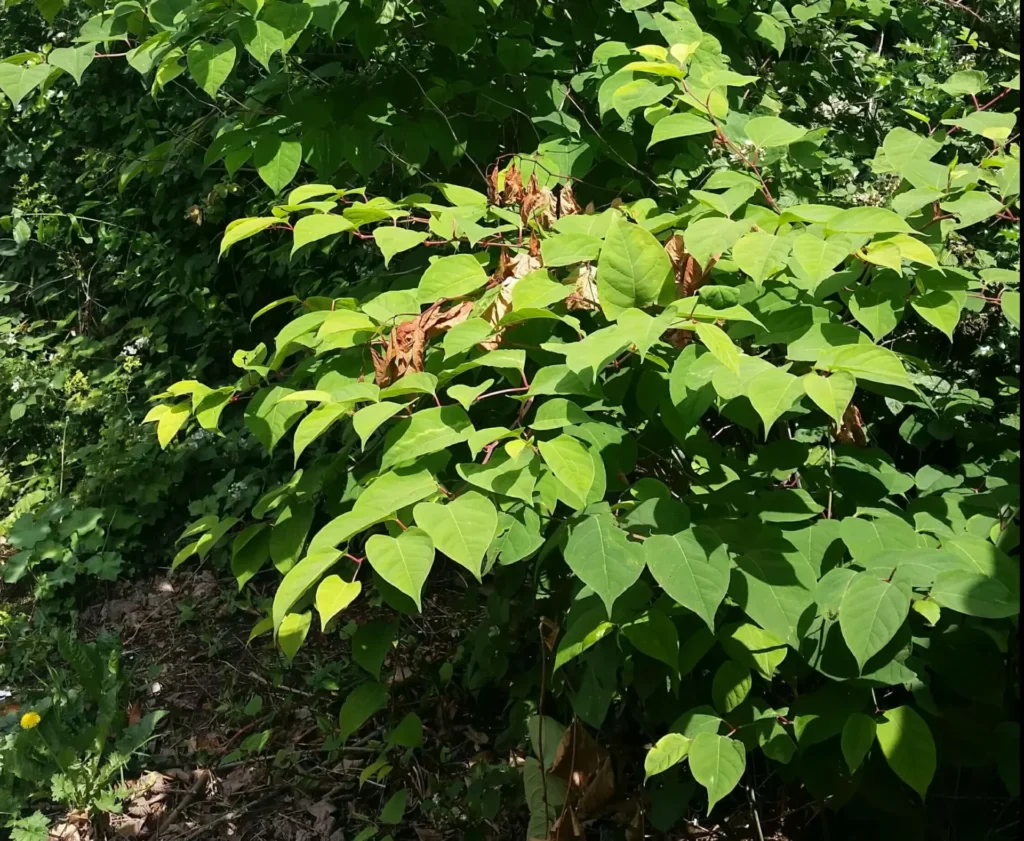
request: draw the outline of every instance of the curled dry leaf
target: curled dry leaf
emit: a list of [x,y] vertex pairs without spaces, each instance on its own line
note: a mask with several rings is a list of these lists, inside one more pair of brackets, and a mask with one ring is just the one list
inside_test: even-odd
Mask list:
[[500,206],[503,204],[502,196],[498,189],[500,172],[496,164],[490,171],[487,182],[487,190],[488,200],[490,204],[496,204]]
[[506,172],[502,201],[503,206],[508,206],[518,204],[522,202],[525,192],[520,171],[514,161]]
[[574,284],[574,291],[566,300],[568,310],[600,310],[596,280],[597,272],[597,267],[587,262],[578,268],[569,276],[569,281]]
[[842,426],[837,430],[833,429],[833,435],[836,441],[843,444],[850,444],[860,447],[866,447],[868,442],[863,419],[857,406],[851,402],[844,413]]
[[551,828],[549,837],[551,841],[584,841],[584,830],[572,807],[567,806],[557,821]]
[[664,248],[671,261],[677,294],[679,298],[691,297],[706,281],[711,269],[718,260],[713,257],[706,268],[702,268],[693,256],[686,251],[683,235],[675,234],[666,243]]
[[[491,284],[500,283],[502,288],[491,305],[483,314],[482,318],[493,327],[497,327],[498,324],[512,308],[512,290],[521,278],[541,267],[540,258],[528,253],[520,253],[513,257],[509,256],[507,249],[503,248],[499,260],[499,265],[491,280]],[[494,337],[478,345],[485,351],[495,350],[502,344],[503,330],[501,330]]]
[[560,189],[558,196],[558,217],[581,214],[581,209],[575,197],[571,180]]
[[539,188],[535,172],[531,177],[521,201],[520,211],[523,226],[527,226],[534,221],[542,230],[549,230],[557,220],[557,202],[551,188]]
[[580,816],[585,819],[595,816],[615,795],[615,780],[611,757],[607,755],[595,774],[591,775],[578,801],[578,809]]
[[411,371],[420,372],[424,370],[425,345],[428,340],[466,320],[473,308],[473,302],[464,302],[451,306],[446,310],[442,309],[443,300],[434,303],[417,318],[402,323],[393,328],[383,355],[371,348],[376,384],[381,387],[387,386]]

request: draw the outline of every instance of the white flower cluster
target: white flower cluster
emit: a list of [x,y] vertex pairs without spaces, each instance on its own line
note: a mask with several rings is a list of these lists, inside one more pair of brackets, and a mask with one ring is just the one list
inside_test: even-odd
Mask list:
[[136,356],[142,351],[149,346],[150,340],[148,336],[140,336],[124,345],[122,349],[122,355],[130,357]]
[[827,102],[820,103],[815,110],[823,118],[827,120],[831,120],[838,116],[849,112],[853,110],[847,101],[833,94]]
[[227,490],[228,497],[232,500],[237,500],[241,498],[247,490],[248,484],[245,480],[232,483]]
[[10,346],[17,344],[17,338],[14,332],[8,332],[3,335],[2,340],[5,345]]
[[18,393],[24,386],[23,382],[19,379],[16,378],[11,384],[11,393]]

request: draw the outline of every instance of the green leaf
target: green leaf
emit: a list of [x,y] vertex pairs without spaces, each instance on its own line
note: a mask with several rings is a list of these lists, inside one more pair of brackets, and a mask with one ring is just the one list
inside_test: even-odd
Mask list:
[[745,235],[733,246],[732,257],[738,267],[753,279],[759,287],[767,279],[785,268],[790,251],[790,244],[781,238],[762,232],[756,232]]
[[585,507],[591,489],[597,478],[597,465],[586,447],[573,437],[563,434],[550,441],[540,442],[539,449],[542,457],[557,479],[564,484],[578,503],[576,506],[579,510]]
[[771,680],[777,668],[787,656],[788,650],[784,642],[773,634],[751,623],[741,623],[723,628],[718,635],[718,640],[729,657],[757,671],[767,679]]
[[471,572],[478,581],[482,579],[483,560],[487,550],[498,530],[498,511],[486,496],[474,491],[468,491],[447,504],[427,502],[418,504],[414,510],[415,523],[428,534],[438,550]]
[[314,441],[323,434],[342,416],[347,413],[344,405],[335,403],[324,403],[316,408],[307,416],[300,421],[294,435],[293,443],[294,449],[294,463],[297,464],[302,452]]
[[324,214],[316,213],[300,218],[294,225],[292,255],[308,244],[354,229],[353,223],[343,217],[335,214]]
[[419,716],[414,713],[409,713],[386,737],[385,741],[389,745],[408,748],[418,748],[424,745],[423,731],[423,723]]
[[829,348],[820,356],[814,366],[820,370],[850,373],[858,379],[885,385],[892,385],[913,391],[914,388],[900,359],[890,350],[870,344],[846,345]]
[[393,402],[381,402],[383,403],[369,405],[357,411],[353,417],[353,426],[361,441],[363,451],[369,439],[380,426],[404,408],[402,404]]
[[238,242],[249,238],[265,230],[273,225],[279,224],[280,220],[275,217],[254,217],[235,220],[228,224],[221,242],[220,251],[220,257],[233,245]]
[[486,285],[488,276],[476,258],[467,254],[437,258],[427,269],[418,283],[417,293],[421,303],[432,303],[443,298],[449,299],[465,296]]
[[882,721],[877,724],[876,737],[888,764],[897,775],[924,799],[935,773],[937,762],[935,743],[928,725],[915,710],[906,705],[885,711]]
[[746,123],[745,130],[748,138],[756,146],[760,148],[770,148],[788,146],[802,139],[807,133],[807,129],[792,124],[778,117],[770,116],[754,117]]
[[472,485],[493,493],[518,499],[532,504],[534,490],[540,471],[540,464],[532,448],[527,447],[513,457],[503,447],[494,451],[493,456],[487,464],[458,464],[456,470],[461,477]]
[[272,613],[275,633],[279,632],[282,623],[294,605],[340,560],[341,554],[333,549],[309,553],[287,573],[278,588],[274,598]]
[[293,180],[299,169],[302,159],[302,143],[293,137],[284,137],[271,133],[265,133],[258,140],[253,153],[253,164],[260,178],[274,193],[278,193]]
[[15,109],[21,102],[28,95],[46,79],[53,70],[49,65],[41,64],[30,66],[0,62],[0,90],[8,97]]
[[697,614],[713,632],[715,615],[729,588],[730,567],[729,557],[725,547],[714,532],[705,527],[697,526],[673,535],[653,535],[646,540],[643,547],[646,563],[655,579],[672,599]]
[[565,398],[554,398],[539,405],[533,419],[529,424],[530,428],[540,431],[560,428],[589,422],[591,418],[575,403]]
[[47,57],[47,62],[51,65],[59,68],[70,74],[80,86],[84,71],[91,65],[95,58],[95,44],[86,44],[76,48],[57,48],[51,51]]
[[247,18],[242,20],[238,27],[238,32],[247,51],[268,71],[270,58],[276,52],[287,54],[312,18],[313,10],[309,4],[302,3],[294,4],[273,2],[263,11],[258,20]]
[[641,360],[645,360],[650,349],[671,326],[677,317],[675,310],[668,308],[657,317],[653,317],[638,309],[632,308],[620,313],[618,318],[619,336],[623,337],[634,345]]
[[383,254],[385,267],[389,266],[391,259],[397,254],[411,249],[425,241],[428,237],[427,232],[410,230],[394,226],[379,226],[373,232],[374,239]]
[[616,89],[612,96],[612,106],[624,122],[635,109],[647,107],[658,103],[675,90],[675,85],[657,85],[646,79],[636,79],[625,83]]
[[456,325],[445,333],[443,344],[445,352],[445,360],[468,351],[485,340],[493,334],[494,328],[484,319],[472,317]]
[[728,369],[739,376],[743,354],[724,331],[716,325],[697,322],[692,326],[695,331],[712,355]]
[[408,790],[404,788],[391,797],[381,810],[379,819],[382,824],[395,826],[402,823],[407,804],[408,794]]
[[549,268],[568,266],[583,262],[596,260],[603,244],[598,237],[581,233],[565,233],[546,238],[541,244],[541,253],[544,265]]
[[751,19],[751,27],[755,36],[772,46],[780,57],[785,49],[787,35],[786,30],[780,21],[771,15],[761,12],[756,12]]
[[678,671],[679,659],[679,641],[677,629],[672,621],[662,613],[651,609],[637,619],[621,627],[622,633],[637,650],[646,655],[665,664],[673,672]]
[[688,755],[692,740],[680,734],[670,733],[663,737],[651,748],[645,759],[645,783],[655,776],[663,773],[682,762]]
[[362,667],[376,680],[380,680],[380,673],[389,650],[391,649],[397,627],[396,624],[382,619],[377,619],[359,627],[352,638],[352,657],[356,664]]
[[844,372],[837,372],[828,377],[824,377],[812,372],[802,378],[804,390],[814,403],[835,421],[837,428],[843,425],[843,417],[854,395],[856,388],[856,378],[851,374]]
[[725,715],[741,705],[746,699],[752,687],[752,678],[750,669],[746,666],[733,660],[727,660],[719,667],[714,676],[712,684],[711,693],[715,708]]
[[826,223],[826,233],[868,234],[872,235],[886,233],[911,233],[912,229],[902,217],[890,210],[874,207],[856,207],[841,212],[831,217]]
[[804,387],[802,379],[764,362],[765,367],[748,381],[743,389],[745,394],[764,423],[766,441],[772,426],[776,420],[791,409],[804,394]]
[[282,398],[293,393],[292,389],[280,386],[276,386],[269,389],[261,390],[250,402],[245,411],[245,424],[265,449],[272,452],[283,437],[305,412],[305,404],[298,402],[282,402]]
[[339,717],[340,734],[343,741],[347,741],[350,737],[360,729],[383,708],[387,700],[388,690],[386,686],[375,681],[369,681],[358,686],[348,695],[342,706]]
[[648,230],[617,217],[610,227],[600,256],[597,279],[598,295],[602,310],[609,319],[614,320],[623,311],[633,307],[642,308],[657,302],[666,288],[670,288],[671,261],[658,241]]
[[717,803],[734,789],[742,777],[746,767],[746,752],[741,742],[709,732],[701,732],[694,738],[689,751],[689,763],[694,779],[707,790],[709,815]]
[[261,523],[244,529],[234,540],[232,550],[231,569],[236,579],[239,591],[255,576],[270,558],[269,546],[270,534],[268,524]]
[[1020,611],[1019,591],[1012,591],[1001,581],[965,570],[947,570],[938,573],[931,591],[931,598],[942,607],[970,616],[994,619],[1001,619],[1019,615]]
[[472,432],[472,425],[464,409],[458,406],[444,406],[419,411],[395,424],[389,431],[385,439],[383,456],[380,469],[385,470],[398,464],[449,448],[464,441],[467,433]]
[[839,607],[839,621],[843,637],[861,669],[869,660],[889,643],[906,620],[910,605],[910,593],[903,585],[880,578],[877,570],[861,572],[850,583]]
[[982,112],[978,111],[957,119],[943,119],[942,124],[957,127],[1001,144],[1007,141],[1015,128],[1017,120],[1016,114],[1010,113],[999,113],[988,111]]
[[373,535],[366,541],[366,556],[376,572],[385,580],[414,601],[418,609],[422,610],[421,597],[423,587],[434,561],[434,545],[428,533],[421,529],[413,527],[406,530],[396,539],[383,535]]
[[1020,316],[1020,293],[1015,291],[1004,289],[1000,296],[1000,301],[1001,309],[1005,317],[1019,330],[1021,325]]
[[585,607],[578,607],[581,603],[577,602],[570,609],[565,623],[566,630],[558,644],[553,669],[557,670],[595,645],[615,630],[615,626],[607,620],[606,608],[601,604],[595,604]]
[[191,401],[183,401],[175,404],[166,404],[166,411],[162,412],[157,422],[157,433],[159,444],[164,450],[176,436],[191,414]]
[[317,611],[320,615],[322,630],[326,628],[331,619],[347,608],[360,594],[362,590],[362,585],[360,581],[346,582],[337,575],[330,575],[323,579],[316,590],[315,603]]
[[988,77],[985,72],[974,70],[955,72],[944,82],[937,86],[951,96],[975,95],[980,93],[988,87]]
[[843,755],[851,774],[856,773],[875,740],[876,734],[876,720],[866,714],[854,713],[847,720],[843,727],[841,738],[841,747]]
[[658,121],[653,128],[651,140],[648,145],[648,149],[659,143],[669,140],[708,133],[712,133],[716,131],[715,125],[705,118],[691,112],[670,114]]
[[792,242],[792,252],[788,261],[789,267],[799,276],[805,278],[815,287],[833,274],[836,266],[846,258],[850,252],[850,246],[843,236],[824,239],[809,233],[804,233],[797,236]]
[[877,555],[885,552],[914,550],[918,548],[917,534],[907,522],[896,516],[884,516],[873,519],[847,517],[840,522],[840,536],[848,548],[855,562],[862,566],[868,566]]
[[194,42],[189,48],[187,55],[187,64],[189,72],[196,83],[210,98],[215,98],[218,91],[230,75],[236,61],[236,48],[232,41],[226,40],[216,45],[201,41]]
[[[877,343],[894,330],[903,316],[909,286],[909,282],[891,272],[884,272],[868,286],[858,285],[851,296],[844,297],[855,319],[868,330]],[[899,254],[896,254],[896,264],[899,265]]]
[[814,601],[813,593],[796,577],[792,562],[782,555],[766,551],[760,551],[739,557],[730,584],[729,593],[747,615],[763,628],[790,645],[797,648],[813,611]]
[[311,612],[307,611],[301,614],[289,613],[283,620],[278,630],[278,645],[285,654],[289,663],[291,663],[308,634],[311,625],[312,617]]
[[608,515],[592,515],[571,529],[568,542],[563,553],[566,562],[580,580],[593,589],[603,601],[610,617],[615,600],[637,581],[644,568],[642,547],[629,541],[625,533],[617,527],[614,518]]

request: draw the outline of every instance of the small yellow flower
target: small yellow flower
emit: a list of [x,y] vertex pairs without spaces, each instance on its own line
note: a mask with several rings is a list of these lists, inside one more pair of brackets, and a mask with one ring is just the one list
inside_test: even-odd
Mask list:
[[28,712],[21,717],[20,724],[22,728],[27,730],[35,728],[41,722],[41,716],[35,712]]

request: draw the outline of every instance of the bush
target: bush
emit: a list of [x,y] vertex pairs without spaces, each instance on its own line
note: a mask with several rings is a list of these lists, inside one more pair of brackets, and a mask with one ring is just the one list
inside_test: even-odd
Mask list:
[[[844,812],[849,825],[933,838],[948,827],[930,803],[964,785],[991,792],[996,776],[1015,795],[1019,506],[1018,57],[997,46],[1020,6],[1006,1],[978,15],[960,4],[911,0],[600,2],[162,2],[118,5],[85,20],[75,45],[18,54],[0,66],[0,82],[19,127],[97,69],[128,89],[137,70],[152,97],[125,94],[133,130],[116,180],[122,196],[150,195],[153,247],[180,266],[148,288],[151,255],[133,254],[125,277],[111,276],[167,334],[178,362],[144,370],[158,401],[145,416],[165,449],[183,432],[259,442],[268,462],[238,467],[226,484],[257,475],[263,494],[219,493],[193,510],[172,565],[227,552],[238,585],[279,578],[271,611],[257,627],[293,658],[319,614],[322,629],[369,590],[406,616],[422,612],[431,580],[442,576],[487,599],[489,617],[467,642],[466,689],[500,688],[510,700],[510,738],[533,745],[523,775],[532,838],[578,838],[615,795],[636,796],[619,814],[634,838],[648,825],[669,832],[688,804],[714,815],[785,814],[786,789]],[[38,278],[26,183],[8,219],[18,277]],[[352,735],[383,707],[388,687],[374,680],[355,688],[340,712],[343,734]],[[219,246],[194,230],[200,222],[224,227]]]

